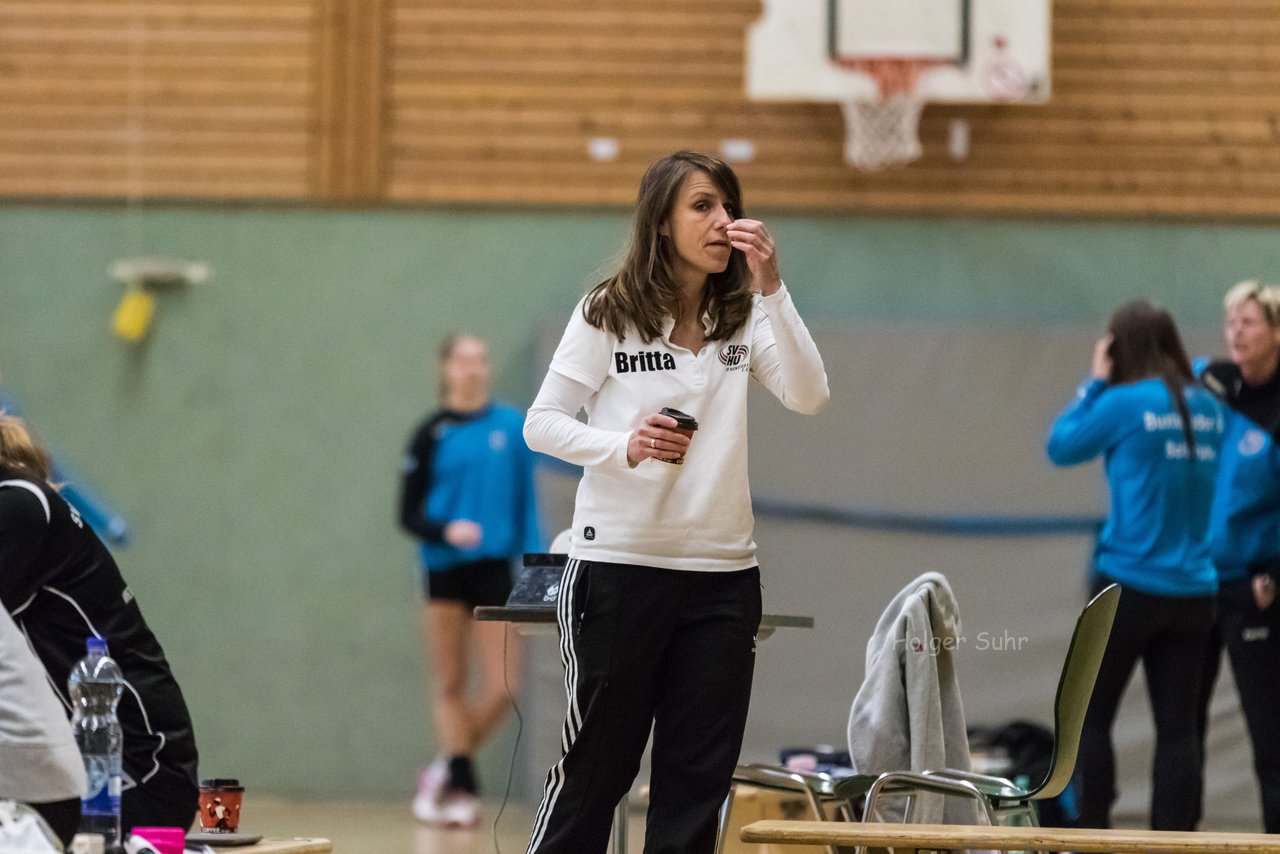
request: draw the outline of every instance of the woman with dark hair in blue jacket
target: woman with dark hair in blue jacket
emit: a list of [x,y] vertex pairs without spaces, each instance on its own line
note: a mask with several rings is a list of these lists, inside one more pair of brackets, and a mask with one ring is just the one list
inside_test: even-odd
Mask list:
[[1108,827],[1116,792],[1111,730],[1119,702],[1139,658],[1143,664],[1156,730],[1151,826],[1163,830],[1193,830],[1203,784],[1196,712],[1204,652],[1213,618],[1217,579],[1209,553],[1208,523],[1223,431],[1223,413],[1212,395],[1194,383],[1189,360],[1170,314],[1142,300],[1123,305],[1112,317],[1107,335],[1095,344],[1092,374],[1054,425],[1048,443],[1048,456],[1055,465],[1075,465],[1103,455],[1111,508],[1094,553],[1095,589],[1118,582],[1123,592],[1084,724],[1077,767],[1080,790],[1080,824],[1089,827]]

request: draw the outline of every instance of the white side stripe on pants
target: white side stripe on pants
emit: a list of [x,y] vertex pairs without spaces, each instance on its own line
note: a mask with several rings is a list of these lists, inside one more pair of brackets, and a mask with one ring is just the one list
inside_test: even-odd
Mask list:
[[582,723],[577,694],[577,665],[574,632],[575,595],[576,584],[580,568],[580,560],[569,560],[563,573],[557,605],[557,618],[560,635],[560,651],[565,670],[565,681],[568,707],[562,734],[562,758],[548,771],[542,802],[534,822],[531,838],[526,854],[532,854],[541,843],[550,817],[564,784],[564,757],[576,739]]

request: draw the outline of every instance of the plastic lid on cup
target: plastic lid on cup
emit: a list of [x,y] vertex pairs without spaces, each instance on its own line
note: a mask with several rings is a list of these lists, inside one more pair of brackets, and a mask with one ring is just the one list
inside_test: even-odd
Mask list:
[[205,789],[215,789],[225,791],[244,791],[243,787],[238,779],[232,778],[211,778],[200,781],[200,788]]
[[698,423],[695,417],[675,408],[669,407],[664,407],[659,414],[676,419],[679,429],[685,429],[695,431],[698,429]]

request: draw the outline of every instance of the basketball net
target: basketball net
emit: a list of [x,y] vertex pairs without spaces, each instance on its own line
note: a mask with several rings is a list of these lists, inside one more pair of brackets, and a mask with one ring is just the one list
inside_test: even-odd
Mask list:
[[925,100],[916,93],[920,74],[939,63],[931,60],[892,58],[844,59],[840,66],[871,76],[877,86],[878,97],[873,100],[844,101],[841,105],[846,125],[845,158],[848,163],[864,171],[877,171],[887,167],[904,165],[920,157],[922,152],[917,129]]

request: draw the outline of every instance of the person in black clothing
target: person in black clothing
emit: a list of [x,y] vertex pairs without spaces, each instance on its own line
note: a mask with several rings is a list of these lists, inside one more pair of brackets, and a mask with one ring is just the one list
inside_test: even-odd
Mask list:
[[188,708],[163,652],[107,549],[49,481],[49,458],[19,419],[0,413],[0,601],[25,635],[46,670],[54,690],[68,709],[67,680],[73,666],[84,654],[88,635],[104,638],[127,683],[117,709],[123,733],[122,828],[126,832],[136,825],[188,827],[196,814],[198,798],[197,751]]
[[1280,604],[1276,603],[1277,581],[1280,577],[1280,412],[1280,288],[1248,280],[1231,288],[1224,299],[1225,333],[1230,359],[1211,363],[1201,372],[1201,381],[1229,407],[1227,440],[1224,444],[1211,524],[1212,552],[1219,579],[1218,616],[1207,657],[1200,699],[1200,733],[1202,744],[1207,731],[1208,709],[1224,646],[1227,651],[1248,730],[1261,797],[1264,827],[1268,833],[1280,833]]

